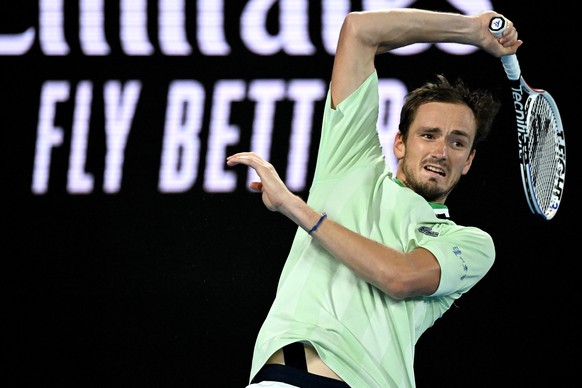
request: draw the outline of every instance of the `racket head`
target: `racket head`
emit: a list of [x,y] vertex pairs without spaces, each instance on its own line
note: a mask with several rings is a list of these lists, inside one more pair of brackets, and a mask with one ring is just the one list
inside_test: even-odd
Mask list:
[[559,110],[553,97],[546,91],[529,87],[522,78],[522,88],[528,95],[524,105],[525,121],[525,131],[522,138],[523,142],[520,148],[520,157],[521,171],[525,192],[530,210],[535,214],[539,215],[546,220],[551,220],[555,215],[559,207],[563,193],[565,180],[566,162],[566,147],[564,130]]

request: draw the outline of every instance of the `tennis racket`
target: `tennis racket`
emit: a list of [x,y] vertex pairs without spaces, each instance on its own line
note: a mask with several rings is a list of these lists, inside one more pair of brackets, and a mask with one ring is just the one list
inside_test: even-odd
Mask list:
[[[505,71],[510,82],[517,127],[519,158],[524,192],[530,209],[533,213],[542,217],[546,220],[551,220],[555,215],[559,207],[562,197],[564,188],[566,167],[566,151],[565,136],[560,114],[556,103],[552,96],[545,90],[531,88],[523,78],[519,63],[515,54],[500,57]],[[490,22],[489,29],[494,36],[500,38],[507,25],[506,19],[500,17],[493,17]]]

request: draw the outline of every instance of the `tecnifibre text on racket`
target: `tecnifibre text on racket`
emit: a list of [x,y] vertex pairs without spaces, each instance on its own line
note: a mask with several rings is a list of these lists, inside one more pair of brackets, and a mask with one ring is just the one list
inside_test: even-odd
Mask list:
[[[565,136],[560,114],[556,103],[552,96],[545,90],[531,88],[523,78],[519,63],[515,54],[500,57],[505,71],[510,82],[517,127],[519,157],[522,181],[524,190],[530,210],[535,214],[542,216],[546,220],[551,220],[555,215],[559,207],[562,197],[564,188],[566,167],[566,151]],[[506,19],[500,17],[492,17],[488,28],[495,37],[500,38],[507,25]]]

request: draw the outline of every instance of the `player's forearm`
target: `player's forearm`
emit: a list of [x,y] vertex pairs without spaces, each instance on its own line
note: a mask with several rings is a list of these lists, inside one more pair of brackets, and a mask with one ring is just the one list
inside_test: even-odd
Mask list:
[[[354,12],[347,15],[341,29],[338,42],[332,75],[332,103],[335,107],[356,90],[375,69],[375,58],[377,54],[419,42],[453,42],[471,44],[478,46],[483,44],[483,21],[486,17],[468,16],[458,14],[433,12],[424,10],[408,9],[392,9],[394,10]],[[490,44],[497,43],[490,35]]]
[[477,44],[479,41],[478,37],[480,26],[479,20],[474,17],[460,14],[437,12],[415,9],[393,9],[389,10],[354,12],[348,16],[347,21],[364,44],[377,47],[377,53],[383,52],[418,42],[453,42],[471,44]]
[[410,253],[403,253],[385,245],[369,239],[346,228],[327,217],[322,219],[322,215],[310,207],[300,197],[296,197],[292,200],[288,201],[278,210],[307,232],[311,231],[316,224],[318,228],[310,234],[320,245],[339,261],[346,265],[365,281],[375,286],[395,299],[431,294],[437,289],[440,276],[440,267],[430,252],[423,250],[417,250]]
[[329,219],[325,219],[318,229],[311,234],[323,247],[339,261],[348,267],[361,278],[379,289],[391,297],[398,300],[406,298],[433,294],[438,287],[440,276],[440,267],[435,257],[428,251],[421,248],[405,253],[356,233]]

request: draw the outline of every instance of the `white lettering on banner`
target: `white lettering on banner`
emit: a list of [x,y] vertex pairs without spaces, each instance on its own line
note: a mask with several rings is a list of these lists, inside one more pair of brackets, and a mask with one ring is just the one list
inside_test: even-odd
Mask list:
[[[231,122],[231,107],[234,102],[253,101],[254,108],[250,138],[252,150],[268,158],[271,150],[277,103],[284,101],[292,104],[293,108],[284,127],[290,129],[290,144],[287,157],[285,182],[291,190],[299,191],[306,188],[312,130],[321,124],[314,119],[315,104],[324,100],[328,84],[322,79],[302,79],[290,80],[277,79],[273,80],[221,80],[215,84],[211,106],[208,145],[205,161],[203,188],[208,192],[231,192],[236,190],[237,176],[235,171],[226,169],[227,148],[240,143],[240,128]],[[87,194],[95,191],[93,174],[87,171],[86,165],[88,152],[90,125],[96,118],[92,117],[92,108],[95,104],[92,81],[83,80],[75,87],[68,81],[46,81],[42,87],[33,173],[32,191],[37,194],[45,194],[49,187],[53,150],[63,145],[66,130],[71,133],[67,173],[67,192],[74,194]],[[192,80],[175,80],[169,85],[160,164],[158,187],[164,193],[186,192],[196,183],[198,166],[202,157],[200,135],[203,124],[206,97],[202,83]],[[105,161],[103,191],[107,193],[120,192],[128,140],[142,88],[141,82],[136,80],[127,81],[109,80],[103,85],[103,97],[105,132]],[[399,111],[405,86],[396,80],[381,80],[379,132],[395,133],[397,122],[395,112]],[[72,89],[75,89],[72,123],[69,130],[55,125],[58,105],[69,101]],[[257,178],[253,170],[249,169],[247,183]]]
[[123,84],[119,81],[108,81],[104,87],[105,109],[106,153],[105,158],[104,185],[104,191],[108,193],[115,193],[120,190],[123,170],[124,156],[128,137],[134,117],[135,111],[142,88],[141,81],[133,80]]
[[[79,0],[79,26],[78,37],[82,53],[89,56],[105,56],[112,53],[105,31],[107,18],[116,17],[119,21],[119,39],[123,54],[130,56],[151,56],[156,54],[155,43],[159,45],[161,55],[184,56],[192,54],[192,48],[186,33],[189,27],[186,23],[186,0],[157,0],[157,20],[148,20],[148,0],[119,0],[119,14],[105,14],[105,0]],[[289,55],[313,55],[318,53],[310,35],[309,0],[248,0],[241,11],[239,35],[247,50],[258,55],[271,55],[283,52]],[[205,56],[227,56],[232,52],[225,35],[225,0],[197,0],[196,5],[196,42],[201,54]],[[38,37],[42,53],[49,56],[65,56],[71,54],[71,48],[65,33],[65,0],[39,0]],[[351,9],[351,0],[321,0],[321,37],[326,54],[334,54],[340,27],[344,17]],[[23,55],[33,48],[37,28],[29,27],[23,32],[12,34],[0,34],[0,55]],[[485,9],[493,9],[491,0],[447,0],[453,7],[466,14],[473,14]],[[363,0],[362,10],[386,9],[413,6],[415,0]],[[444,52],[461,55],[476,51],[473,46],[446,43],[436,44]],[[277,4],[279,8],[278,19],[279,29],[275,35],[267,30],[267,15]],[[416,44],[393,51],[400,55],[411,55],[426,50],[431,44]],[[158,37],[149,37],[148,28],[153,25],[157,27]]]
[[220,0],[214,1],[199,1],[197,4],[198,8],[197,17],[197,40],[200,51],[203,55],[212,56],[224,56],[230,54],[231,49],[226,40],[224,32],[224,2]]
[[[284,80],[258,80],[252,82],[249,88],[249,95],[256,103],[255,114],[253,122],[253,131],[251,141],[250,150],[270,160],[270,154],[275,113],[275,106],[277,102],[284,99],[286,92],[286,86]],[[249,168],[247,175],[247,185],[251,182],[260,180],[254,169]]]
[[231,102],[241,101],[244,99],[246,91],[246,84],[244,80],[221,80],[215,85],[211,116],[211,120],[209,128],[210,132],[208,140],[208,148],[206,158],[204,189],[209,192],[228,192],[234,189],[236,182],[236,176],[234,171],[225,171],[224,169],[226,156],[225,151],[226,147],[238,143],[240,136],[240,128],[236,125],[230,123]]
[[105,36],[104,27],[105,19],[103,10],[104,4],[104,0],[82,0],[79,2],[80,14],[79,30],[80,44],[84,53],[88,55],[98,56],[101,55],[109,55],[111,50]]
[[87,81],[83,81],[78,84],[77,88],[73,122],[68,174],[67,179],[67,189],[69,193],[88,193],[92,191],[94,186],[94,180],[93,175],[85,171],[89,130],[89,125],[91,117],[91,108],[93,92],[93,88],[91,82]]
[[199,135],[202,128],[205,94],[203,86],[198,81],[184,80],[177,80],[172,82],[169,88],[163,142],[158,188],[160,192],[183,192],[188,190],[194,183],[197,176],[200,147],[200,140]]
[[[316,49],[310,41],[309,30],[308,2],[304,0],[249,0],[241,16],[241,38],[252,52],[262,55],[271,55],[283,51],[291,55],[310,55],[315,53]],[[271,35],[267,30],[267,13],[274,3],[278,3],[280,7],[279,20],[280,29],[278,35]]]
[[129,55],[145,56],[154,54],[154,50],[153,46],[149,40],[148,32],[147,7],[147,0],[120,0],[121,15],[120,32],[121,43],[125,53]]
[[[87,56],[184,56],[193,55],[195,44],[200,52],[194,59],[203,61],[205,57],[230,56],[232,49],[225,30],[237,26],[243,48],[260,57],[281,54],[307,57],[316,55],[319,49],[332,56],[344,16],[353,9],[351,0],[321,0],[320,27],[312,14],[313,3],[306,0],[249,0],[240,5],[235,13],[226,8],[234,5],[223,0],[157,0],[119,0],[117,9],[103,0],[79,0],[77,10],[64,0],[38,0],[38,24],[14,33],[0,34],[0,55],[22,56],[37,48],[44,56],[69,56],[81,54]],[[225,167],[227,149],[241,142],[241,127],[232,121],[232,105],[237,102],[254,102],[249,149],[270,160],[275,130],[290,131],[285,178],[290,190],[299,191],[306,189],[312,133],[320,124],[314,120],[315,104],[325,98],[327,83],[319,79],[274,79],[248,80],[243,78],[236,80],[209,78],[203,81],[169,79],[158,180],[158,190],[165,193],[186,192],[198,181],[198,174],[203,175],[202,188],[208,192],[230,192],[236,190],[239,173]],[[89,134],[92,122],[104,122],[105,154],[102,191],[115,194],[121,190],[126,148],[144,81],[103,81],[103,113],[103,120],[92,118],[94,80],[85,80],[44,81],[41,93],[32,184],[32,193],[43,194],[48,190],[55,149],[63,146],[66,132],[71,134],[65,189],[72,194],[86,194],[95,191],[95,176],[86,167],[89,150]],[[378,128],[388,162],[394,171],[396,163],[392,156],[392,144],[397,131],[399,112],[407,88],[400,80],[380,80],[380,106]],[[492,7],[490,0],[447,0],[454,9],[470,15]],[[385,9],[414,6],[415,0],[362,0],[362,10]],[[56,125],[58,104],[67,102],[74,107],[69,129]],[[473,46],[444,43],[435,45],[441,50],[455,55],[466,55],[476,50]],[[394,55],[414,55],[431,48],[429,43],[412,45],[393,51]],[[282,102],[292,104],[292,112],[281,129],[277,105]],[[203,156],[200,134],[205,130],[205,121],[208,125],[207,150]],[[192,39],[189,35],[188,13],[193,11],[196,23]],[[247,169],[246,183],[259,179],[253,169]],[[107,30],[113,17],[117,30]],[[205,90],[213,87],[213,96],[207,96]],[[276,19],[276,33],[269,25]],[[78,23],[68,23],[71,17],[77,17]],[[315,34],[321,34],[319,48]],[[203,159],[204,169],[198,168]]]
[[0,34],[0,55],[12,55],[17,56],[24,55],[31,48],[34,43],[36,33],[36,29],[34,27],[30,27],[21,33],[11,34]]
[[[111,80],[105,83],[104,90],[106,147],[104,182],[104,192],[114,193],[119,191],[121,183],[125,149],[127,140],[141,88],[141,83],[137,81],[129,81],[123,88],[120,81]],[[42,89],[33,174],[32,191],[37,194],[43,194],[47,192],[50,178],[50,168],[53,149],[62,145],[64,138],[64,128],[54,126],[56,116],[57,104],[65,102],[69,99],[71,87],[69,81],[46,81]],[[77,87],[73,117],[71,143],[67,176],[67,191],[72,194],[89,193],[94,190],[94,180],[92,174],[86,172],[86,163],[93,91],[93,87],[91,81],[80,81]]]
[[[71,49],[65,39],[64,26],[64,7],[63,0],[39,0],[39,36],[40,46],[43,52],[47,55],[68,55]],[[81,18],[81,22],[87,19]]]
[[64,135],[64,131],[62,127],[55,126],[56,108],[57,103],[66,101],[69,97],[70,91],[70,86],[68,81],[46,81],[43,86],[41,93],[39,115],[37,132],[33,173],[32,186],[33,193],[38,194],[43,194],[47,192],[50,172],[52,153],[53,148],[63,145]]
[[[142,85],[137,81],[128,81],[123,91],[121,81],[108,81],[104,87],[106,144],[105,167],[103,188],[106,193],[115,193],[120,190],[123,170],[123,158],[128,136]],[[92,192],[94,188],[94,180],[92,174],[85,171],[90,120],[91,120],[92,84],[88,81],[81,81],[77,88],[67,183],[67,189],[69,193],[84,194]]]
[[[286,182],[292,190],[303,190],[306,184],[308,157],[312,128],[318,125],[313,121],[314,103],[325,98],[326,84],[323,80],[290,80],[286,86],[285,80],[255,80],[249,83],[247,92],[247,86],[243,80],[224,80],[216,84],[213,98],[203,189],[208,192],[231,192],[236,189],[237,177],[235,172],[226,168],[227,147],[237,144],[240,139],[240,127],[229,123],[231,103],[242,101],[246,98],[256,102],[251,137],[251,150],[267,158],[271,150],[276,103],[286,99],[294,102],[294,109],[291,118],[291,145],[289,150]],[[194,128],[189,124],[193,132],[177,141],[169,141],[176,138],[166,129],[176,128],[175,117],[167,116],[160,180],[160,190],[164,192],[186,191],[195,183],[197,164],[192,169],[189,162],[197,158],[187,153],[199,150],[199,127]],[[248,169],[247,182],[258,179],[253,169]],[[196,100],[199,104],[203,99],[201,87]],[[181,185],[175,184],[176,176],[180,176]],[[174,156],[170,163],[165,155],[169,154]],[[177,147],[182,147],[182,154],[177,151]],[[170,99],[171,106],[177,102]],[[201,114],[202,107],[196,110]],[[175,109],[169,106],[168,110]]]
[[[179,56],[191,54],[192,50],[191,46],[187,39],[186,32],[187,27],[186,24],[185,2],[181,0],[165,0],[159,2],[159,25],[160,47],[161,51],[168,55]],[[212,4],[220,3],[218,0],[211,2],[204,2]],[[219,10],[221,14],[223,12]]]

